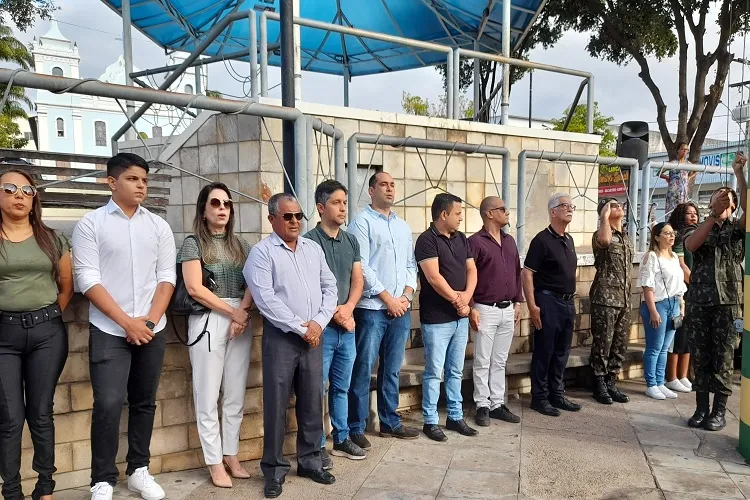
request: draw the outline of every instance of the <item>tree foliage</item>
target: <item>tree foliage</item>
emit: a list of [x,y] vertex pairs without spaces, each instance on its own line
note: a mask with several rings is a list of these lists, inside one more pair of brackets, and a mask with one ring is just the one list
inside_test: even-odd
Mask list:
[[19,125],[7,114],[0,114],[0,147],[5,148],[21,149],[27,145],[28,141],[22,136]]
[[[24,105],[29,109],[33,108],[33,102],[26,96],[24,87],[12,86],[4,106],[0,111],[0,143],[5,147],[22,148],[29,142],[21,136],[19,127],[13,119],[28,119],[27,113]],[[12,63],[28,70],[33,68],[33,57],[26,46],[13,36],[13,32],[10,27],[3,25],[0,18],[0,61]],[[7,85],[0,85],[0,98],[5,95]],[[5,7],[5,0],[0,0],[0,14]]]
[[[447,98],[445,94],[440,97],[437,103],[429,101],[429,99],[403,92],[402,95],[402,108],[405,113],[420,116],[447,117]],[[459,116],[466,118],[472,118],[473,112],[473,108],[472,103],[463,95],[459,95]]]
[[[640,78],[649,90],[656,105],[658,129],[671,159],[676,158],[676,146],[682,141],[690,144],[689,160],[698,162],[700,152],[725,86],[730,64],[736,58],[730,51],[730,41],[748,25],[748,0],[559,0],[547,3],[539,22],[553,23],[562,32],[572,30],[589,34],[587,49],[591,56],[623,65],[635,63]],[[651,68],[654,62],[678,55],[679,68],[674,87],[664,90],[670,94],[676,90],[679,97],[676,138],[673,140],[667,127],[667,106],[661,89],[651,76]],[[713,47],[707,47],[706,33],[715,29],[719,39]],[[713,7],[718,8],[718,16],[715,26],[709,25],[709,10]],[[688,67],[695,72],[692,96],[688,90]]]
[[[599,154],[603,156],[615,156],[616,136],[609,126],[614,118],[610,116],[604,116],[600,111],[598,107],[598,102],[594,104],[594,119],[593,124],[594,134],[602,136],[599,149]],[[574,111],[567,129],[565,129],[565,124],[570,108],[566,109],[561,118],[551,120],[554,130],[565,130],[572,132],[586,133],[587,129],[586,125],[587,119],[587,105],[578,105]]]
[[49,19],[56,9],[54,0],[0,0],[0,18],[7,14],[20,31],[25,31],[33,25],[37,19]]

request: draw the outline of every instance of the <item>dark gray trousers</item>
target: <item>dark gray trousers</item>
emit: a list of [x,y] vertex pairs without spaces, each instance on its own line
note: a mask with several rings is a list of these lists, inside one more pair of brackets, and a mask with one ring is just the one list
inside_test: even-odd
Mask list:
[[264,320],[262,343],[263,395],[264,451],[260,466],[265,478],[280,480],[290,471],[290,463],[283,457],[283,447],[286,428],[286,413],[292,391],[296,394],[297,442],[296,444],[298,468],[309,470],[321,470],[320,446],[323,434],[322,413],[322,347],[313,348],[295,333],[285,333]]

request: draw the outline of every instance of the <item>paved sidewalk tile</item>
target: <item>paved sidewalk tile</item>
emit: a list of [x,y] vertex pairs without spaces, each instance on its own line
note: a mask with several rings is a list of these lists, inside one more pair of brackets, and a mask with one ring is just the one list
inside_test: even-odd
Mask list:
[[433,467],[415,466],[404,467],[398,464],[381,463],[377,466],[362,486],[367,488],[425,494],[436,496],[446,473],[446,469]]
[[693,470],[687,471],[676,468],[654,466],[653,470],[660,488],[665,491],[675,493],[743,499],[744,497],[739,489],[728,475],[724,473],[710,472]]
[[462,498],[487,499],[516,497],[518,493],[519,479],[517,474],[509,474],[456,470],[449,470],[440,489],[440,497],[451,498]]

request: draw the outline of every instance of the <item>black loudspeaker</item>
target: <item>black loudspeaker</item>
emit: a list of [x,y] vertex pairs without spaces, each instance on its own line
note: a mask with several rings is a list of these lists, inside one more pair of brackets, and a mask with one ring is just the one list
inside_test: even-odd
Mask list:
[[649,141],[649,130],[648,123],[640,121],[629,121],[621,124],[619,130],[617,144],[617,155],[621,157],[637,159],[639,163],[642,167],[648,159]]

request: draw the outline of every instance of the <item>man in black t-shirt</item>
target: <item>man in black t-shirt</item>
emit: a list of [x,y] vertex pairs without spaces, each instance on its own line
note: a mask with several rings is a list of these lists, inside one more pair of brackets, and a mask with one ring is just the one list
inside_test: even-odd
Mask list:
[[424,420],[423,432],[431,439],[445,442],[447,438],[439,426],[437,406],[440,393],[441,373],[444,369],[448,417],[445,428],[473,437],[478,432],[466,424],[463,418],[461,387],[466,347],[468,340],[468,317],[470,310],[469,304],[477,282],[476,268],[466,236],[458,230],[462,220],[461,198],[451,194],[441,193],[436,196],[431,207],[433,222],[427,230],[418,237],[415,248],[415,256],[419,266],[420,290],[420,317],[425,356],[425,367],[422,404]]
[[571,347],[575,309],[573,301],[576,289],[576,278],[577,258],[572,237],[565,230],[571,221],[575,207],[567,194],[556,194],[549,201],[550,225],[535,236],[529,247],[522,272],[522,281],[532,323],[535,329],[531,371],[532,393],[531,408],[547,416],[560,416],[560,410],[577,411],[581,409],[580,405],[564,397],[564,373]]

